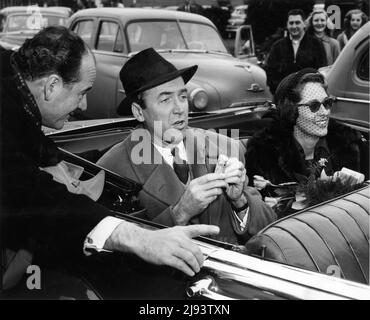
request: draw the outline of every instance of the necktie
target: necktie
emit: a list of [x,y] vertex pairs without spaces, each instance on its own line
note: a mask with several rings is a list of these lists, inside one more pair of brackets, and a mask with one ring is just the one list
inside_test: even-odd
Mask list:
[[171,154],[172,154],[174,158],[173,167],[176,174],[182,183],[186,184],[188,180],[189,172],[189,168],[187,162],[179,157],[179,151],[177,147],[175,147],[175,148],[171,150]]

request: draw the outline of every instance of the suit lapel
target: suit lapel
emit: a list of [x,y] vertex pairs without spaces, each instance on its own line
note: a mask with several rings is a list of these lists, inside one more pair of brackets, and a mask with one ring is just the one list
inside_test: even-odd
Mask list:
[[[162,156],[154,146],[153,143],[150,143],[150,163],[134,165],[137,167],[136,173],[140,174],[140,179],[143,186],[143,190],[150,195],[168,206],[173,204],[179,200],[185,189],[184,185],[180,182],[171,166],[167,164],[167,163]],[[149,132],[148,134],[147,139],[151,139]]]

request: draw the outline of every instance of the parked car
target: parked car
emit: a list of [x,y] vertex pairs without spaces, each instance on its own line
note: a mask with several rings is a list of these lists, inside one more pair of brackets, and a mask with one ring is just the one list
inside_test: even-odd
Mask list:
[[49,7],[27,6],[16,6],[4,8],[0,12],[0,46],[1,46],[7,49],[16,49],[23,43],[25,39],[30,38],[44,27],[54,25],[61,25],[65,26],[72,12],[70,8],[66,7]]
[[[261,68],[245,59],[241,60],[234,57],[228,52],[216,28],[212,22],[203,16],[189,13],[167,10],[150,10],[130,8],[98,8],[92,9],[80,10],[72,16],[69,24],[70,28],[82,37],[87,44],[91,47],[97,61],[97,77],[95,86],[87,95],[88,110],[83,114],[83,118],[107,118],[118,117],[116,110],[119,103],[124,98],[125,94],[118,76],[120,70],[127,59],[137,52],[152,46],[165,58],[179,68],[195,64],[199,66],[197,73],[187,85],[189,103],[191,111],[206,111],[246,105],[250,102],[263,102],[272,98],[266,86],[266,74]],[[253,58],[252,54],[248,57]]]
[[370,106],[369,89],[370,85],[369,78],[369,56],[370,22],[368,22],[352,37],[342,51],[333,65],[325,68],[320,69],[326,78],[328,83],[328,92],[332,95],[336,97],[336,102],[331,115],[334,118],[339,119],[351,126],[357,128],[366,128],[369,132],[369,110]]
[[[325,76],[328,83],[328,93],[337,98],[331,113],[331,117],[340,121],[353,128],[361,131],[367,144],[369,143],[369,132],[370,134],[369,119],[370,100],[369,89],[370,85],[369,78],[369,55],[370,33],[370,22],[368,22],[352,37],[342,51],[333,65],[328,67],[321,68],[320,71]],[[362,156],[367,157],[367,161],[364,161],[363,171],[368,177],[369,173],[369,151]]]
[[226,32],[229,38],[230,37],[235,36],[235,34],[238,28],[242,25],[246,24],[247,15],[248,5],[241,5],[235,7],[231,14],[231,18],[228,20],[228,24],[226,27]]

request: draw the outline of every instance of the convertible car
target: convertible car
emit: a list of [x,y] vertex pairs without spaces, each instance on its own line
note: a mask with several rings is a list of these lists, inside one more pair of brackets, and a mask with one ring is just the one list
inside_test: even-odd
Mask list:
[[[173,269],[150,265],[129,254],[108,253],[93,255],[85,265],[76,266],[69,271],[74,280],[54,275],[48,291],[48,284],[44,285],[43,290],[29,292],[21,298],[39,298],[52,291],[51,298],[61,297],[83,299],[228,299],[370,299],[369,274],[369,187],[366,182],[360,189],[296,213],[270,225],[248,241],[246,247],[234,245],[203,237],[194,240],[201,248],[206,258],[201,272],[191,279]],[[49,136],[56,142],[63,152],[64,160],[84,167],[85,171],[81,179],[88,179],[103,169],[94,163],[108,148],[125,138],[137,124],[133,118],[124,118],[112,121],[72,122],[67,129],[60,132],[48,132]],[[103,193],[98,201],[112,210],[114,215],[148,228],[161,228],[165,227],[143,219],[145,208],[141,207],[136,196],[142,186],[106,170],[106,179]],[[238,127],[240,131],[239,139],[246,144],[252,132],[267,124],[261,117],[272,105],[257,103],[246,107],[190,115],[190,125],[210,129],[225,130]]]
[[[245,246],[238,246],[204,237],[193,240],[200,246],[205,257],[205,263],[199,274],[191,278],[171,268],[150,265],[129,254],[111,253],[100,253],[87,258],[86,264],[71,267],[67,270],[47,270],[42,290],[26,290],[22,293],[11,290],[4,292],[2,297],[10,298],[123,299],[212,299],[216,300],[251,299],[370,299],[369,272],[370,190],[369,181],[365,181],[358,189],[304,209],[271,224],[249,240]],[[62,131],[45,131],[57,144],[63,152],[64,160],[82,166],[85,170],[80,180],[89,179],[103,169],[95,164],[104,152],[127,136],[137,124],[134,118],[122,118],[69,122]],[[203,112],[190,113],[190,126],[216,130],[225,134],[231,134],[231,129],[239,129],[239,140],[245,145],[254,132],[268,125],[269,120],[262,117],[273,105],[268,102],[250,102],[246,106]],[[98,201],[111,210],[113,215],[148,228],[163,228],[165,227],[143,219],[145,211],[136,197],[142,186],[106,170],[104,190]],[[369,126],[367,121],[349,121],[336,118],[340,122],[361,132],[365,147],[369,149]],[[338,59],[347,58],[346,51],[361,47],[356,44],[359,37],[350,41]],[[365,177],[369,180],[369,169],[368,149],[362,159]],[[349,63],[348,67],[357,69],[356,64]],[[361,59],[350,60],[360,63]],[[367,68],[367,87],[369,82]]]

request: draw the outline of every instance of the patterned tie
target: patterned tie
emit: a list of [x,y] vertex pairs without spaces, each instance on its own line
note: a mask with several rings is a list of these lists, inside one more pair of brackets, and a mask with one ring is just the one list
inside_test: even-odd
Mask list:
[[172,154],[174,158],[173,167],[176,174],[182,183],[186,184],[188,180],[189,172],[189,168],[187,162],[179,157],[179,151],[177,147],[176,147],[171,150],[171,154]]

